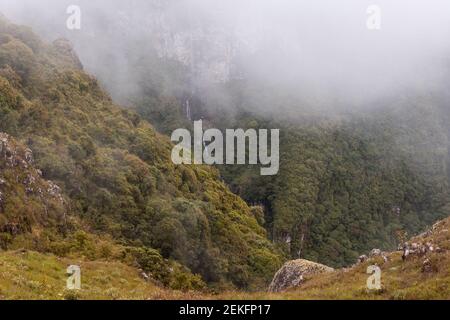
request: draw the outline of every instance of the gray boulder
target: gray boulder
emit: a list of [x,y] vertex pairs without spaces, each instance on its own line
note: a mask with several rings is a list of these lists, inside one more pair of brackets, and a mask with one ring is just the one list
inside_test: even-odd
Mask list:
[[334,269],[321,264],[315,263],[307,260],[301,259],[286,262],[281,268],[275,275],[269,287],[269,292],[278,292],[286,290],[290,288],[296,287],[303,283],[306,276],[328,272],[334,271]]

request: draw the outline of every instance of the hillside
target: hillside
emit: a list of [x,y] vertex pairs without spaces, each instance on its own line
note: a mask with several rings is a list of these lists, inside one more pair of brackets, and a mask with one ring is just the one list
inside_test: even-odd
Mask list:
[[[361,253],[376,247],[390,251],[398,245],[398,233],[416,234],[432,223],[450,215],[449,196],[450,159],[449,110],[450,97],[438,89],[423,93],[410,91],[381,99],[366,107],[370,111],[364,112],[341,113],[326,110],[344,106],[322,106],[323,112],[309,112],[308,107],[273,88],[249,86],[245,81],[235,81],[223,85],[216,94],[208,92],[206,97],[200,93],[189,100],[192,119],[202,119],[208,126],[222,129],[231,128],[280,128],[280,173],[273,177],[261,177],[256,166],[219,166],[220,174],[233,191],[249,203],[259,206],[265,213],[264,226],[270,238],[283,248],[285,254],[292,258],[303,258],[335,267],[350,265]],[[143,95],[135,97],[137,110],[141,116],[156,124],[165,134],[178,127],[187,127],[191,125],[185,114],[183,98],[168,98],[151,89],[153,80],[142,81]],[[270,113],[265,111],[272,106],[279,106],[279,112]]]
[[[411,253],[404,262],[401,251],[383,253],[351,267],[337,270],[333,272],[306,277],[299,287],[284,292],[270,293],[262,291],[254,293],[235,291],[214,295],[199,291],[184,292],[165,289],[151,281],[147,281],[139,274],[139,270],[123,263],[99,259],[95,261],[88,261],[83,258],[61,258],[51,254],[45,254],[24,250],[0,252],[0,299],[156,299],[286,299],[293,300],[346,299],[450,299],[450,218],[437,223],[425,233],[409,240],[409,245],[433,247],[433,251],[422,253]],[[65,270],[69,264],[81,265],[82,289],[76,292],[65,290],[66,277]],[[382,270],[381,279],[382,289],[378,291],[368,291],[365,286],[368,276],[366,272],[368,265],[378,264]]]
[[[335,267],[343,267],[352,263],[362,253],[377,247],[388,251],[395,248],[399,242],[398,233],[416,234],[435,221],[449,216],[449,137],[446,128],[449,124],[440,108],[446,100],[437,103],[430,100],[411,97],[402,101],[398,109],[393,111],[388,105],[378,112],[345,117],[316,120],[305,119],[302,124],[288,124],[284,122],[269,121],[250,115],[239,117],[237,127],[261,127],[272,126],[281,128],[281,160],[280,173],[274,177],[260,177],[254,168],[248,167],[231,168],[226,166],[220,168],[223,176],[233,190],[250,203],[261,204],[265,209],[266,227],[271,238],[282,245],[292,258],[303,258]],[[411,101],[421,101],[414,105]]]
[[[135,300],[186,299],[194,299],[200,297],[200,293],[186,293],[165,289],[155,283],[144,281],[136,269],[120,262],[104,261],[85,261],[81,259],[65,258],[29,251],[20,250],[16,251],[0,252],[0,300],[107,300]],[[71,291],[66,289],[67,276],[66,271],[67,267],[73,264],[79,265],[82,271],[81,275],[82,287],[80,291]]]
[[[48,247],[40,245],[49,241],[56,246],[80,228],[93,237],[107,238],[109,242],[147,252],[154,249],[166,259],[176,261],[214,287],[228,287],[255,288],[265,286],[282,261],[279,253],[267,239],[265,230],[258,223],[249,206],[220,182],[216,169],[201,166],[191,167],[173,165],[170,159],[171,144],[167,137],[159,134],[136,114],[115,105],[93,77],[85,73],[78,58],[68,42],[61,38],[50,45],[43,42],[27,28],[14,25],[2,18],[0,22],[0,131],[9,135],[32,152],[34,158],[33,167],[42,173],[42,182],[50,180],[59,187],[67,208],[63,215],[57,207],[55,214],[14,210],[27,202],[20,179],[11,180],[8,190],[18,190],[16,199],[8,195],[6,211],[1,214],[18,225],[19,234],[6,231],[6,249],[15,248],[14,240],[20,235],[33,233],[33,225],[45,227],[53,224],[59,233],[46,232],[23,247],[45,252]],[[74,222],[60,219],[61,215],[73,218]],[[26,170],[14,173],[21,177],[27,175]]]
[[0,132],[0,247],[6,250],[16,236],[23,234],[42,231],[44,228],[49,232],[58,230],[62,231],[67,224],[67,204],[61,193],[60,188],[52,182],[44,180],[41,172],[33,167],[33,155],[30,149],[28,149],[19,144],[6,134]]
[[[447,36],[435,38],[436,34],[450,29],[447,26],[431,30],[434,26],[423,19],[427,11],[431,20],[446,10],[436,10],[432,14],[421,4],[419,20],[430,35],[421,39],[405,29],[397,30],[409,37],[414,49],[399,43],[396,32],[382,32],[386,50],[380,50],[378,41],[357,33],[362,31],[359,27],[340,28],[343,16],[334,13],[342,9],[330,10],[329,20],[336,24],[323,24],[323,11],[292,2],[289,6],[276,4],[270,9],[258,8],[235,14],[236,8],[223,1],[195,1],[190,6],[176,1],[145,1],[133,7],[118,0],[99,1],[107,5],[90,4],[88,0],[82,6],[93,13],[82,19],[89,32],[71,32],[58,19],[52,19],[52,11],[63,12],[65,1],[52,1],[53,11],[36,4],[32,10],[17,10],[17,17],[33,24],[43,37],[68,36],[79,50],[81,59],[117,101],[121,101],[149,121],[160,133],[170,134],[175,128],[191,128],[193,120],[203,119],[205,125],[218,128],[277,128],[281,130],[281,165],[278,177],[261,177],[255,168],[228,166],[217,168],[232,191],[264,211],[264,221],[260,219],[270,240],[283,250],[284,256],[317,261],[338,268],[351,264],[363,252],[375,247],[391,251],[398,243],[398,234],[420,232],[424,227],[449,215],[450,98],[447,89],[450,81]],[[274,28],[259,28],[254,20],[260,9],[270,16],[279,10],[294,19],[275,19]],[[302,25],[315,16],[316,29]],[[341,41],[329,41],[330,34],[339,33]],[[79,65],[78,59],[66,59],[66,64]],[[234,19],[215,19],[220,12]],[[357,12],[364,12],[359,1],[353,7]],[[399,19],[413,20],[396,10]],[[73,56],[60,42],[58,47]],[[36,13],[32,20],[27,11]],[[343,54],[343,48],[349,48],[349,53]],[[100,7],[108,7],[107,15]],[[447,16],[440,22],[446,26]],[[214,10],[224,4],[223,10]],[[353,21],[359,13],[348,19]],[[261,19],[270,25],[269,19]]]
[[[220,296],[224,299],[299,299],[316,300],[320,299],[341,300],[347,299],[368,300],[378,299],[387,300],[405,300],[450,299],[450,217],[436,223],[424,233],[419,236],[414,237],[408,241],[409,247],[417,247],[416,252],[412,253],[403,261],[402,256],[402,251],[386,252],[370,257],[365,261],[348,268],[339,269],[334,272],[306,277],[305,281],[297,288],[291,289],[281,293],[270,293],[242,294],[235,292]],[[369,291],[366,287],[366,282],[369,276],[366,271],[369,265],[378,265],[381,270],[381,290]]]
[[[193,120],[203,119],[205,126],[223,129],[236,128],[280,128],[280,173],[274,177],[261,177],[257,167],[233,166],[218,167],[221,176],[233,192],[264,211],[264,226],[268,236],[290,259],[303,258],[335,267],[350,265],[362,253],[376,247],[386,250],[393,250],[398,244],[397,233],[416,234],[428,225],[450,215],[449,197],[450,157],[449,111],[450,98],[445,88],[450,79],[447,58],[440,69],[443,76],[433,82],[417,79],[417,87],[401,87],[375,99],[362,102],[356,99],[348,101],[320,99],[300,86],[294,88],[295,94],[280,83],[257,81],[250,74],[221,83],[210,83],[205,87],[195,85],[195,65],[191,70],[169,55],[160,57],[150,48],[138,49],[138,40],[126,38],[121,40],[128,45],[117,53],[127,56],[127,72],[132,74],[132,94],[115,94],[130,105],[143,118],[154,124],[159,132],[169,135],[177,128],[191,128]],[[107,88],[116,88],[121,79],[111,79],[110,73],[95,65],[96,72]],[[181,50],[197,57],[196,62],[208,67],[208,60],[203,51],[192,49]],[[100,51],[105,50],[113,37],[109,34],[100,39],[102,45]],[[87,40],[80,36],[78,40],[81,48]],[[108,65],[117,63],[111,55]]]
[[[156,131],[144,118],[157,123],[165,133],[182,124],[189,124],[181,97],[161,95],[142,74],[143,95],[134,98],[141,103],[136,112],[116,105],[95,79],[86,73],[70,43],[62,38],[50,44],[41,41],[29,28],[14,25],[0,18],[0,299],[7,299],[211,299],[373,299],[422,299],[449,298],[450,267],[449,218],[437,224],[428,233],[410,241],[423,244],[430,241],[437,250],[403,260],[400,252],[388,253],[386,262],[380,257],[324,275],[307,278],[300,288],[278,293],[264,293],[273,276],[287,257],[300,257],[338,268],[351,265],[362,254],[376,247],[389,252],[410,235],[418,233],[438,220],[449,216],[449,166],[448,97],[436,93],[410,96],[386,101],[379,112],[341,116],[317,117],[307,113],[299,123],[284,113],[278,117],[264,117],[244,111],[243,105],[258,100],[256,91],[245,96],[237,83],[228,83],[235,114],[222,114],[213,102],[212,109],[203,101],[191,101],[194,115],[217,127],[281,128],[281,168],[278,177],[260,177],[252,167],[175,166],[170,159],[172,145],[166,136]],[[381,265],[384,289],[375,293],[365,291],[366,267],[374,263]],[[84,288],[76,294],[65,290],[66,267],[71,264],[81,265]],[[265,104],[289,102],[268,91]],[[159,65],[155,77],[163,75],[171,67]],[[257,206],[251,208],[243,199]]]

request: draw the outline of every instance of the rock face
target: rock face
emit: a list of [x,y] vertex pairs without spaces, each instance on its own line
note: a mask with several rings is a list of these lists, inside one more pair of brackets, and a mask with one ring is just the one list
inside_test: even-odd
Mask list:
[[307,260],[301,259],[286,262],[279,271],[275,275],[269,287],[269,292],[278,292],[286,290],[290,288],[297,287],[304,281],[306,276],[327,272],[331,272],[335,270],[334,269],[321,264],[315,263]]
[[34,168],[33,152],[7,134],[0,132],[0,233],[6,233],[12,236],[24,233],[31,232],[33,226],[38,225],[47,226],[56,224],[60,225],[64,224],[67,207],[63,196],[59,187],[51,181],[47,181],[43,179],[42,174],[38,169]]

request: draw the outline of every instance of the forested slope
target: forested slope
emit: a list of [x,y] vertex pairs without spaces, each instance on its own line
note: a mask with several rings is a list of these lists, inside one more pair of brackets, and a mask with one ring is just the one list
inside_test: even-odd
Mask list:
[[261,203],[266,209],[266,227],[274,239],[285,244],[285,248],[293,258],[301,257],[334,266],[343,266],[353,262],[359,253],[375,248],[393,249],[399,242],[402,235],[416,233],[437,220],[449,216],[449,137],[447,131],[448,121],[445,115],[448,105],[445,99],[435,102],[427,97],[413,96],[400,102],[398,107],[386,104],[375,111],[338,118],[305,120],[300,124],[294,124],[283,121],[268,121],[251,115],[241,117],[236,126],[269,126],[281,128],[281,147],[280,174],[274,177],[259,177],[255,168],[221,168],[225,178],[238,193],[251,203]]
[[[267,239],[265,229],[258,224],[251,210],[243,200],[231,193],[219,179],[217,171],[208,167],[175,166],[170,160],[171,144],[167,137],[159,134],[136,114],[116,106],[93,77],[83,72],[81,64],[69,43],[61,39],[50,45],[45,44],[27,28],[11,24],[2,18],[0,22],[0,132],[6,132],[33,151],[35,168],[42,170],[42,177],[57,184],[67,202],[68,216],[76,217],[86,230],[101,235],[107,235],[115,242],[144,250],[151,248],[159,250],[163,257],[175,260],[202,276],[207,283],[223,286],[255,287],[265,285],[281,262],[280,256]],[[19,197],[16,204],[7,207],[8,212],[0,214],[4,225],[10,220],[19,221],[21,201]],[[28,226],[19,230],[30,231]]]
[[[232,189],[249,203],[260,206],[265,212],[265,226],[270,237],[284,248],[285,252],[293,258],[301,257],[336,267],[352,264],[360,253],[376,247],[387,249],[395,248],[401,235],[416,233],[437,220],[449,216],[449,164],[450,136],[448,132],[450,99],[443,87],[446,83],[423,84],[422,89],[407,88],[363,106],[355,104],[354,110],[346,111],[342,103],[317,105],[313,98],[296,99],[280,88],[260,85],[244,80],[233,80],[228,83],[214,86],[193,96],[180,95],[171,98],[151,89],[155,74],[137,72],[142,78],[142,95],[136,97],[138,112],[150,121],[159,124],[158,128],[165,134],[178,127],[190,127],[190,121],[186,118],[186,96],[190,102],[191,120],[202,119],[207,126],[221,128],[280,128],[280,173],[273,177],[261,177],[257,166],[223,166],[219,168],[222,176]],[[167,70],[166,77],[171,75],[167,68],[170,63],[162,59],[158,70]],[[179,67],[180,75],[185,71]]]

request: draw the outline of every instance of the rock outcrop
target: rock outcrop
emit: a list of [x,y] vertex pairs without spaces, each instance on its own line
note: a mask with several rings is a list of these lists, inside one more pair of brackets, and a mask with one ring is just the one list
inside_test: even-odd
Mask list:
[[67,208],[66,203],[60,189],[54,182],[45,180],[40,171],[34,167],[33,154],[31,150],[20,143],[7,134],[0,132],[0,233],[6,233],[14,236],[23,233],[31,232],[33,226],[38,225],[46,226],[64,223]]
[[[443,220],[434,224],[430,229],[414,238],[410,241],[403,244],[399,249],[403,251],[402,258],[404,261],[413,257],[422,257],[430,253],[436,252],[437,253],[441,253],[446,251],[445,248],[441,248],[440,246],[434,244],[436,238],[444,237],[448,232],[448,220]],[[426,260],[424,262],[424,266],[428,264]]]
[[356,262],[356,265],[363,263],[367,261],[378,257],[382,257],[385,263],[386,262],[389,260],[388,253],[380,250],[380,249],[375,248],[371,250],[368,256],[367,255],[363,255],[359,256]]
[[278,292],[286,290],[290,288],[296,287],[305,281],[305,277],[321,273],[330,272],[334,271],[334,269],[321,264],[315,263],[307,260],[301,259],[286,262],[279,271],[275,275],[269,287],[269,292]]

